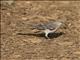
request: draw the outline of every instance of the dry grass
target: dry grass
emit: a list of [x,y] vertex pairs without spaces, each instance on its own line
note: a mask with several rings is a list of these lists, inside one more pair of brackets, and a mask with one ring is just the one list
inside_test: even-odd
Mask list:
[[[14,1],[12,2],[4,2],[0,4],[2,4],[1,7],[1,60],[80,60],[80,2],[78,1]],[[59,29],[58,32],[62,32],[65,33],[61,35],[53,38],[50,39],[52,40],[48,40],[43,37],[44,36],[30,35],[18,35],[15,33],[19,32],[28,33],[26,32],[31,32],[31,30],[29,30],[29,28],[28,24],[43,22],[53,20],[55,20],[63,18],[66,17],[67,19],[66,23],[65,21],[65,25],[64,27]]]

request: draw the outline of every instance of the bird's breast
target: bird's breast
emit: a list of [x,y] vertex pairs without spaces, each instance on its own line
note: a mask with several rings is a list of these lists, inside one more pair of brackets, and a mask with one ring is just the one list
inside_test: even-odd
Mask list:
[[48,34],[49,33],[53,32],[52,31],[48,29],[44,30],[44,33]]

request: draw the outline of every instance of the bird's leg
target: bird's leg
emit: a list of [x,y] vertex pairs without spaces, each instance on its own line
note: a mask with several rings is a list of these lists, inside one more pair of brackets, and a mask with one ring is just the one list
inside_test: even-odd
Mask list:
[[48,39],[49,39],[48,34],[50,33],[45,33],[45,37]]

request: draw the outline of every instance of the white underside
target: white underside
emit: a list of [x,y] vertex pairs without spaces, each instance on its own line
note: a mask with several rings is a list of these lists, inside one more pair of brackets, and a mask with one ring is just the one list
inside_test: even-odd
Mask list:
[[54,30],[50,30],[48,29],[44,30],[45,35],[48,39],[48,34],[54,32],[60,27],[62,23],[57,23],[58,25]]
[[52,32],[54,32],[48,29],[47,28],[44,32],[46,37],[48,37],[48,34]]

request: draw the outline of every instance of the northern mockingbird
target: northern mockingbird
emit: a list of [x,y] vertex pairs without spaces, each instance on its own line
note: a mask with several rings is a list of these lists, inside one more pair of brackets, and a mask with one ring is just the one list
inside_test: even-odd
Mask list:
[[45,37],[48,38],[50,37],[48,37],[49,33],[54,33],[62,24],[63,23],[59,21],[53,22],[55,21],[50,21],[46,23],[33,24],[32,29],[33,30],[35,30],[35,32],[33,33],[37,34],[41,33],[45,33]]
[[[30,33],[29,32],[25,34],[41,34],[44,33],[46,38],[50,39],[49,38],[48,34],[49,36],[49,33],[53,33],[57,31],[65,21],[66,20],[61,21],[61,20],[57,21],[50,21],[43,23],[44,22],[40,23],[34,23],[36,24],[32,23],[33,24],[28,23],[30,24],[29,28],[30,26]],[[22,33],[17,33],[20,34]]]

